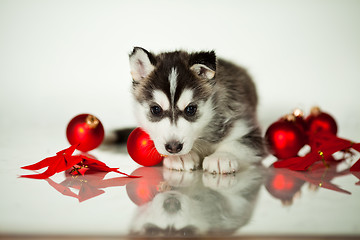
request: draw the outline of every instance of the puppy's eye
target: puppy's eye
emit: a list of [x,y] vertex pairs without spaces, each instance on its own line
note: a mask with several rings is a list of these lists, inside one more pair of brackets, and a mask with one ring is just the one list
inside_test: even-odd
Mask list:
[[157,105],[150,107],[150,109],[151,113],[155,116],[159,116],[161,115],[163,111],[161,107]]
[[195,105],[189,105],[184,109],[184,113],[188,116],[194,116],[197,110],[197,106]]

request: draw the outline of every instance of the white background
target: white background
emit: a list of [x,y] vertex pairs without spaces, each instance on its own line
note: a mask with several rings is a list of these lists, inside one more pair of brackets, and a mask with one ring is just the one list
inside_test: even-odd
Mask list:
[[[339,126],[339,135],[356,141],[360,141],[360,100],[360,1],[332,0],[302,0],[296,1],[282,0],[214,1],[210,0],[198,1],[189,0],[183,1],[80,1],[0,0],[0,185],[3,193],[0,202],[0,231],[15,232],[21,228],[24,232],[53,231],[71,228],[72,222],[63,221],[70,217],[68,212],[54,208],[33,192],[44,192],[53,205],[76,210],[71,213],[84,216],[82,223],[89,227],[80,231],[96,231],[96,222],[86,215],[87,211],[103,203],[100,197],[75,209],[73,199],[59,198],[58,192],[48,192],[49,188],[45,183],[16,179],[20,166],[36,162],[68,146],[65,136],[66,125],[73,116],[86,112],[94,114],[103,122],[106,131],[126,126],[136,126],[131,107],[131,78],[129,72],[128,55],[134,46],[140,46],[154,52],[179,49],[190,50],[215,50],[218,56],[229,59],[247,68],[257,85],[260,100],[259,119],[265,130],[270,123],[297,107],[302,108],[307,114],[313,105],[317,105],[334,116]],[[281,228],[271,225],[271,208],[280,204],[265,195],[257,213],[269,228],[263,231],[276,232]],[[127,156],[123,156],[123,162],[116,162],[115,154],[94,150],[97,155],[129,173],[137,167]],[[111,212],[115,204],[119,213],[115,219],[119,225],[135,206],[125,209],[113,202],[102,207]],[[118,233],[112,225],[114,219],[106,217],[107,211],[102,210],[99,219],[105,219],[103,232]],[[119,193],[114,190],[108,194],[108,199],[121,198],[124,204],[129,204],[124,192]],[[44,229],[46,210],[55,217],[49,229]],[[323,233],[328,230],[310,226],[311,231]],[[296,233],[296,226],[286,226],[287,231]],[[285,210],[279,213],[290,217],[291,212]],[[45,218],[35,220],[31,217],[39,214]],[[355,216],[349,215],[347,222],[354,221]],[[24,205],[24,198],[33,204]],[[257,232],[256,225],[248,231]],[[302,202],[311,202],[311,198],[305,198]],[[318,202],[316,206],[328,206]],[[348,198],[344,204],[353,202]],[[354,229],[350,223],[348,229]],[[294,212],[302,212],[301,208]],[[27,225],[31,221],[35,225]]]
[[[274,120],[298,106],[308,113],[311,106],[318,105],[337,119],[341,130],[343,125],[359,126],[360,102],[357,97],[360,86],[360,1],[319,1],[315,0],[295,1],[258,1],[87,1],[8,1],[0,0],[0,92],[1,128],[31,124],[57,126],[61,123],[65,125],[74,116],[83,112],[89,112],[99,117],[107,129],[125,125],[134,125],[131,103],[128,55],[134,46],[141,46],[156,53],[166,50],[182,49],[189,50],[215,50],[220,57],[227,58],[247,68],[257,84],[260,99],[259,116],[265,128]],[[347,137],[357,137],[350,130]]]

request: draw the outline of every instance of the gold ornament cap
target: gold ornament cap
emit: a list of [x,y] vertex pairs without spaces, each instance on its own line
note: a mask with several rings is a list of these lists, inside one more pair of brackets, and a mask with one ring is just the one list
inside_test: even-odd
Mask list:
[[315,116],[317,116],[321,114],[321,110],[319,106],[315,106],[313,107],[312,107],[310,111],[310,115]]
[[300,118],[304,117],[304,113],[301,109],[297,108],[295,110],[294,108],[293,115],[296,117],[302,117]]
[[86,117],[86,119],[85,120],[87,125],[91,128],[93,129],[97,127],[100,121],[94,116],[90,114]]
[[290,122],[294,122],[296,119],[296,117],[292,114],[288,114],[283,117],[286,121]]

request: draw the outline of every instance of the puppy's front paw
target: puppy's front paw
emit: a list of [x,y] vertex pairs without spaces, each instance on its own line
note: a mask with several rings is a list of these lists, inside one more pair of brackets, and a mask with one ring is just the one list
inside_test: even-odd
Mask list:
[[203,164],[203,169],[204,171],[208,171],[210,173],[220,173],[224,174],[233,173],[239,170],[239,161],[236,157],[236,156],[230,153],[224,152],[215,152],[204,159]]
[[165,157],[163,162],[164,166],[170,169],[172,169],[182,171],[184,170],[189,171],[194,170],[198,168],[200,163],[200,159],[198,155],[194,152],[191,151],[190,153],[184,155],[180,155],[170,156]]

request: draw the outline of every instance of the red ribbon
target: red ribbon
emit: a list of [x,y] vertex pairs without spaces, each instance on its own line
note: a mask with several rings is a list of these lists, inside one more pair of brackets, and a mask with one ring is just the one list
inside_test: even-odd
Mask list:
[[[308,154],[302,157],[295,157],[279,161],[274,163],[274,167],[279,168],[288,168],[292,170],[301,171],[307,170],[311,165],[318,161],[322,161],[326,166],[326,162],[329,161],[334,153],[341,151],[349,151],[351,148],[359,152],[360,152],[360,143],[354,143],[351,141],[346,139],[340,138],[330,133],[322,132],[310,137],[309,139],[309,143],[311,150]],[[350,171],[360,171],[360,161],[358,160],[350,169]]]

